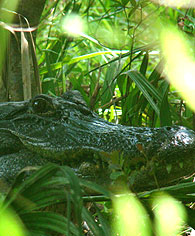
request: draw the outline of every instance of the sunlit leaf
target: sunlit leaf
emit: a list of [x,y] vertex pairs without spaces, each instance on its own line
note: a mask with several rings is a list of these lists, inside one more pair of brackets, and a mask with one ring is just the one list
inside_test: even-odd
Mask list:
[[152,0],[152,1],[161,5],[163,5],[167,6],[172,7],[191,8],[195,7],[195,2],[192,0]]
[[114,209],[116,217],[116,222],[114,226],[116,234],[121,235],[133,235],[131,236],[142,235],[147,236],[151,235],[151,230],[150,225],[151,227],[150,221],[146,212],[144,208],[136,197],[130,194],[126,195],[122,196],[116,197],[113,199]]
[[0,211],[0,236],[20,236],[25,236],[26,234],[24,227],[20,219],[15,213],[8,209],[7,209],[3,211]]
[[162,30],[161,39],[162,50],[164,55],[165,61],[165,72],[168,79],[178,91],[184,98],[189,106],[195,111],[195,61],[190,52],[191,52],[190,47],[187,42],[188,42],[182,34],[174,28],[170,27]]
[[157,197],[156,197],[153,202],[153,207],[155,215],[155,224],[157,236],[165,236],[163,235],[175,236],[179,233],[184,225],[184,221],[186,216],[184,207],[181,203],[170,196],[166,195],[161,195]]

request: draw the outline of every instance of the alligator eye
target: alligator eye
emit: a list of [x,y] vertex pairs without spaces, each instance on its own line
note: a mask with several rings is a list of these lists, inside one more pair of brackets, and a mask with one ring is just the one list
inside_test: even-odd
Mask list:
[[35,113],[44,114],[51,114],[51,113],[53,110],[53,108],[51,104],[46,99],[39,97],[41,98],[37,98],[33,101],[32,106],[33,110]]
[[167,131],[169,131],[173,128],[170,126],[168,126],[166,127]]

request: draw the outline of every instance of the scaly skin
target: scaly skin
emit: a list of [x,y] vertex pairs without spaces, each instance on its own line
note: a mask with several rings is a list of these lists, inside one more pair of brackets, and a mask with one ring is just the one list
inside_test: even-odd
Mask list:
[[[18,170],[28,165],[41,165],[46,162],[59,160],[68,165],[74,160],[78,163],[81,160],[77,157],[89,152],[110,154],[116,150],[123,154],[127,164],[131,167],[139,162],[145,166],[136,176],[134,185],[135,189],[137,182],[140,187],[149,181],[154,172],[159,183],[163,185],[166,182],[170,182],[182,176],[191,174],[195,172],[195,132],[184,127],[177,126],[156,128],[136,127],[129,127],[108,122],[100,118],[88,108],[78,92],[69,92],[60,97],[50,97],[46,95],[39,95],[29,101],[20,102],[4,103],[0,104],[0,156],[1,167],[0,176],[8,179],[16,174]],[[171,171],[166,172],[169,166]]]

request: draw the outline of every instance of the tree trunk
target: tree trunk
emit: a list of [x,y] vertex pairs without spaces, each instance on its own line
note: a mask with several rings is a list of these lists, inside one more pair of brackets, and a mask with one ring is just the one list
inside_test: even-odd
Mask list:
[[[6,48],[5,58],[2,71],[0,71],[0,101],[19,101],[23,100],[28,99],[40,93],[41,91],[38,69],[35,52],[35,48],[34,44],[36,37],[36,29],[38,26],[43,9],[45,4],[45,0],[19,0],[18,5],[15,11],[18,13],[14,15],[11,27],[7,30],[11,31],[8,38]],[[2,29],[4,32],[8,28]],[[9,22],[4,21],[7,25]],[[13,16],[13,13],[7,13],[10,14]],[[7,6],[2,6],[5,8]],[[11,9],[7,7],[8,10]],[[8,20],[4,18],[3,20]]]

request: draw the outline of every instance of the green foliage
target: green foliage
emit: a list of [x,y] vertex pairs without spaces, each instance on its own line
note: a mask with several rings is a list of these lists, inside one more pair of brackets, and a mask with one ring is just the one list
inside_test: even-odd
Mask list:
[[[38,32],[37,45],[40,71],[44,93],[55,94],[59,95],[70,89],[76,89],[80,91],[89,107],[110,121],[136,126],[147,126],[154,127],[178,124],[194,129],[194,114],[180,97],[174,87],[165,80],[164,73],[164,64],[159,43],[159,31],[156,22],[165,22],[179,28],[188,35],[189,39],[194,41],[194,9],[174,9],[156,5],[146,0],[114,1],[116,0],[98,1],[89,0],[81,1],[58,1],[54,2],[48,0]],[[111,230],[108,222],[113,214],[113,207],[107,202],[109,194],[97,196],[88,198],[97,202],[99,198],[102,202],[103,210],[96,207],[94,215],[100,224],[95,224],[90,212],[85,208],[80,218],[85,220],[95,235],[110,235]],[[194,201],[194,196],[190,194],[194,192],[194,184],[188,183],[163,189],[179,200],[189,204]],[[61,25],[65,16],[73,14],[77,14],[81,17],[85,25],[84,31],[76,36],[68,34]],[[114,160],[111,168],[115,171],[110,175],[113,183],[119,179],[127,179],[129,173],[124,172],[121,167],[123,162],[121,157],[121,164]],[[148,200],[157,190],[137,195],[148,210]],[[95,184],[89,182],[85,185],[99,193],[103,193]],[[193,222],[193,214],[190,209],[186,208],[189,215],[189,223]]]
[[[43,92],[53,94],[60,94],[69,89],[75,89],[79,90],[90,107],[98,112],[102,110],[108,114],[111,112],[110,108],[113,104],[115,111],[122,115],[115,116],[115,121],[135,126],[161,126],[174,124],[178,124],[193,128],[193,114],[186,105],[185,101],[180,98],[176,90],[165,81],[163,73],[163,61],[161,58],[160,48],[158,44],[159,38],[159,32],[156,23],[161,20],[167,24],[178,25],[182,31],[186,32],[190,40],[194,40],[194,11],[190,9],[183,10],[160,7],[146,0],[130,1],[66,1],[65,5],[61,0],[57,1],[48,1],[39,28],[37,42],[37,52],[39,60],[40,71],[42,80]],[[68,16],[73,13],[79,15],[83,21],[84,29],[78,36],[72,36],[67,33],[62,26],[64,16]]]
[[[63,167],[52,164],[48,164],[37,171],[24,181],[23,180],[23,172],[19,175],[1,205],[1,212],[11,207],[17,215],[18,215],[26,228],[29,232],[29,235],[49,235],[53,232],[57,232],[65,235],[69,232],[70,235],[83,235],[82,222],[86,220],[91,231],[96,235],[103,235],[102,230],[94,220],[94,218],[88,211],[84,205],[83,196],[86,195],[84,189],[87,188],[92,191],[101,194],[105,197],[109,198],[111,194],[100,186],[88,182],[84,180],[79,180],[76,176],[71,168],[64,166]],[[109,228],[104,223],[105,231],[109,231]]]
[[[61,0],[54,2],[48,0],[39,29],[37,41],[37,51],[43,88],[43,92],[58,95],[70,89],[76,89],[80,91],[89,107],[110,121],[136,126],[147,126],[154,127],[178,124],[191,128],[195,128],[193,123],[194,115],[179,96],[175,88],[166,81],[164,75],[164,64],[159,43],[159,33],[156,22],[162,21],[180,28],[180,30],[187,33],[190,40],[194,40],[194,11],[190,9],[174,9],[156,5],[146,0],[116,1],[112,0],[102,1],[66,1],[65,5]],[[96,210],[94,214],[100,222],[101,228],[94,224],[94,218],[89,218],[90,214],[85,207],[85,219],[95,235],[110,235],[110,229],[104,216],[112,215],[113,208],[106,202],[102,202],[104,211]],[[64,17],[73,13],[77,14],[84,20],[85,30],[76,37],[67,33],[61,26]],[[190,195],[193,191],[190,184],[170,187],[164,190],[184,202],[189,196],[189,202],[194,201],[194,197]],[[113,160],[111,180],[115,183],[120,179],[127,180],[128,174],[121,167],[123,163],[122,157],[119,162]],[[148,208],[148,200],[153,192],[138,195]],[[88,189],[97,186],[89,182]],[[192,213],[187,210],[193,222]],[[96,196],[89,199],[102,199]],[[96,191],[100,193],[98,186]]]
[[[23,178],[25,172],[20,173],[9,191],[1,203],[0,212],[0,216],[11,208],[14,216],[8,216],[10,220],[14,217],[19,220],[20,224],[25,231],[25,235],[57,235],[61,234],[66,235],[84,235],[84,231],[96,235],[117,235],[112,226],[118,218],[114,213],[112,208],[111,201],[124,196],[123,191],[126,189],[121,189],[121,194],[115,194],[94,183],[81,179],[76,176],[71,168],[65,166],[61,166],[49,164],[36,171],[24,181]],[[184,202],[189,205],[194,200],[195,183],[190,182],[164,188],[160,190],[154,190],[143,193],[138,193],[136,199],[134,194],[128,193],[129,196],[134,198],[133,202],[137,202],[138,208],[141,207],[148,218],[151,213],[151,209],[154,199],[159,196],[164,192],[172,196],[176,199]],[[194,228],[193,217],[189,217],[188,222]],[[146,221],[154,225],[153,216]],[[186,208],[188,215],[192,214],[193,209]],[[151,224],[147,225],[148,230],[151,230]],[[141,214],[137,217],[142,219]],[[135,206],[131,206],[137,211]],[[139,214],[139,208],[136,214]],[[136,223],[141,224],[141,222]]]
[[[156,26],[158,19],[178,27],[187,35],[189,40],[194,41],[194,33],[195,17],[193,9],[175,9],[156,5],[147,0],[108,0],[104,1],[87,0],[63,1],[59,0],[55,1],[48,0],[38,29],[36,45],[43,91],[44,93],[60,95],[69,89],[75,89],[79,90],[90,107],[108,120],[136,126],[146,126],[155,127],[176,124],[184,125],[195,129],[193,122],[194,114],[179,96],[178,91],[165,80],[163,72],[164,67],[159,44],[159,32]],[[24,181],[22,173],[17,177],[15,182],[1,204],[1,213],[11,208],[14,216],[18,216],[30,235],[42,236],[54,234],[77,235],[84,235],[84,231],[88,231],[93,235],[112,235],[113,232],[111,226],[115,221],[111,201],[113,193],[92,182],[77,178],[70,168],[50,164],[41,168]],[[184,183],[161,189],[189,206],[194,201],[195,183]],[[64,16],[73,14],[77,14],[83,19],[85,27],[84,32],[76,37],[65,32],[62,26]],[[148,215],[152,215],[150,200],[160,191],[157,189],[152,191],[136,194],[146,210]],[[111,177],[114,183],[118,178],[128,178],[121,168],[122,163],[116,163],[111,167],[116,170]],[[188,222],[193,228],[195,222],[193,209],[185,207],[188,214]],[[88,208],[86,202],[92,203],[92,209]]]

